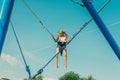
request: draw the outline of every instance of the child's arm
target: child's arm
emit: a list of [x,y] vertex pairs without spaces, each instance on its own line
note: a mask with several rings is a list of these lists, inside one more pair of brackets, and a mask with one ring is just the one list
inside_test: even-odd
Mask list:
[[55,43],[56,42],[58,41],[58,37],[56,40],[55,38],[52,34],[51,36]]

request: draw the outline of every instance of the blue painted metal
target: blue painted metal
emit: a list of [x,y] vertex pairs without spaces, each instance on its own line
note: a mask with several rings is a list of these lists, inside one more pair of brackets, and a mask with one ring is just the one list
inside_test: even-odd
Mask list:
[[12,12],[12,8],[14,3],[14,0],[0,0],[0,56],[1,54],[1,53],[4,42],[7,31],[10,18],[11,12]]
[[120,61],[120,49],[116,42],[108,30],[106,26],[98,14],[94,7],[90,1],[91,0],[80,0],[82,1],[89,12],[98,26],[101,31],[108,42],[113,50],[116,54]]

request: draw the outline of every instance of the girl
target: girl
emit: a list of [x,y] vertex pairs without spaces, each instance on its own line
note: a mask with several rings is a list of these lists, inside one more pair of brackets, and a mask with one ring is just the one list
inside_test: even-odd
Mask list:
[[63,30],[59,30],[58,32],[58,36],[56,40],[52,34],[52,37],[55,43],[56,41],[57,43],[56,56],[56,69],[58,69],[58,54],[61,53],[61,56],[63,52],[64,56],[64,69],[68,68],[67,67],[67,55],[66,44],[69,42],[68,37],[65,31]]

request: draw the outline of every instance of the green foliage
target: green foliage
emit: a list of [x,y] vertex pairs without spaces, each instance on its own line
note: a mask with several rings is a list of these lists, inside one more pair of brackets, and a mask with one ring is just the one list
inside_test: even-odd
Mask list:
[[87,80],[95,80],[92,76],[91,74],[90,76],[88,76]]
[[91,75],[87,77],[82,77],[78,74],[71,71],[64,74],[64,75],[59,78],[59,80],[95,80]]
[[73,73],[75,72],[69,71],[71,72],[64,73],[66,74],[62,76],[58,79],[61,80],[80,80],[79,74]]
[[[43,80],[43,76],[41,75],[39,75],[35,78],[31,80]],[[27,80],[29,79],[25,79],[23,80]]]
[[43,80],[43,76],[42,75],[38,75],[34,80]]
[[[92,75],[91,75],[87,77],[81,77],[79,74],[72,71],[65,73],[64,75],[59,78],[59,80],[97,80],[93,78]],[[43,76],[42,75],[39,75],[34,79],[31,80],[43,80]],[[27,80],[29,79],[25,79],[23,80]]]
[[1,79],[0,80],[9,80],[11,79],[3,78]]

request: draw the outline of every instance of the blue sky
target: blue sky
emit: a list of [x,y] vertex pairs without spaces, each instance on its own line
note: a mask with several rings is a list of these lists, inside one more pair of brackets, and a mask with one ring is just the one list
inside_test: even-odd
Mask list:
[[[69,71],[73,71],[80,74],[81,76],[85,76],[94,75],[92,76],[98,80],[119,80],[120,78],[119,76],[120,72],[120,63],[117,57],[100,31],[94,21],[92,21],[68,46],[67,45],[68,59],[68,66],[67,70],[64,70],[63,65],[63,57],[59,56],[59,68],[56,72],[55,67],[55,63],[54,59],[45,69],[42,75],[46,78],[51,78],[56,79],[65,73]],[[53,41],[49,34],[45,31],[39,23],[34,17],[26,8],[22,2],[21,0],[16,0],[14,6],[11,18],[12,20],[17,34],[27,61],[31,70],[32,74],[35,74],[39,68],[40,69],[55,53],[56,45]],[[90,16],[86,9],[81,7],[80,6],[73,3],[69,0],[25,0],[39,17],[44,23],[49,30],[56,36],[59,29],[64,29],[68,34],[70,36],[82,25],[83,25],[85,21],[89,19]],[[14,37],[11,26],[9,24],[9,27],[3,48],[2,53],[2,55],[0,59],[0,78],[3,77],[7,77],[13,80],[20,80],[27,77],[28,76],[25,70],[22,58],[21,57],[20,52],[16,43],[15,37]],[[115,0],[117,1],[112,0],[110,3],[100,14],[101,17],[105,23],[108,29],[111,33],[115,39],[118,45],[120,45],[120,38],[119,34],[120,34],[119,28],[120,22],[120,10],[118,9],[120,6],[119,4],[120,0]],[[96,0],[94,0],[94,5],[97,10],[105,1],[105,0],[100,1]],[[80,2],[82,2],[79,0],[75,0]]]

